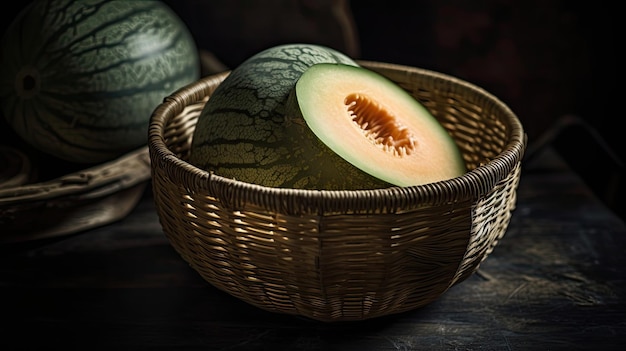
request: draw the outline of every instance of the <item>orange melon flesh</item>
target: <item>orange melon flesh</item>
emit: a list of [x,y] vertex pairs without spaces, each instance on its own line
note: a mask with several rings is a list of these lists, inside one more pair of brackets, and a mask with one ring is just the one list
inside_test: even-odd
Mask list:
[[464,174],[466,170],[460,150],[442,125],[431,115],[429,111],[407,92],[386,77],[363,67],[327,63],[314,65],[305,71],[296,84],[295,91],[301,114],[310,129],[324,144],[341,157],[366,173],[394,185],[401,186],[419,185],[453,178]]

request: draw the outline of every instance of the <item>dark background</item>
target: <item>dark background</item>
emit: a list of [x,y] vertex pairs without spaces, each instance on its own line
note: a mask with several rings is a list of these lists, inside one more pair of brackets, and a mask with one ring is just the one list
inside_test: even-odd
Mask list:
[[[470,1],[450,0],[442,1],[356,0],[345,3],[343,15],[352,21],[352,42],[348,42],[345,33],[346,23],[339,24],[335,21],[339,0],[284,0],[262,1],[240,0],[165,0],[185,21],[201,49],[212,53],[225,65],[232,68],[260,50],[281,43],[301,41],[320,43],[345,51],[355,58],[405,64],[434,70],[459,77],[484,88],[508,104],[521,120],[529,138],[528,158],[543,150],[543,145],[553,145],[605,203],[624,218],[624,166],[624,148],[621,144],[623,114],[620,109],[622,98],[617,86],[623,72],[617,52],[622,38],[618,36],[616,18],[618,13],[616,3],[605,2],[482,0]],[[15,10],[4,9],[2,13],[1,29],[5,28],[15,14]]]

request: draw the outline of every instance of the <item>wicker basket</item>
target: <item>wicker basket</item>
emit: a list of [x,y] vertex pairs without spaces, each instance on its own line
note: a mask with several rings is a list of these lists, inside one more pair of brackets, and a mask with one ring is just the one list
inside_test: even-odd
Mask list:
[[153,191],[161,226],[175,250],[210,284],[264,310],[310,318],[319,321],[355,321],[403,312],[426,305],[475,272],[506,231],[515,202],[526,138],[519,120],[504,103],[476,86],[449,76],[421,69],[385,63],[361,61],[362,65],[385,75],[406,89],[432,111],[457,141],[470,171],[461,177],[428,185],[357,191],[327,191],[269,188],[225,178],[199,169],[186,162],[196,121],[209,96],[229,72],[209,76],[182,88],[157,107],[151,119],[148,144],[151,158]]
[[[11,178],[0,185],[0,243],[14,243],[54,238],[73,234],[122,219],[136,206],[150,180],[150,162],[147,145],[111,161],[66,174],[53,179],[36,183],[11,182]],[[23,177],[25,170],[16,174]]]

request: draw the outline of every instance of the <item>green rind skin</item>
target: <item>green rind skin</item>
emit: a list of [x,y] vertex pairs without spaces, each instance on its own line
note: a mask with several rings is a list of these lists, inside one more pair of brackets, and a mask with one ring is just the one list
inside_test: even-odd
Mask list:
[[[354,60],[335,50],[322,46],[306,44],[286,44],[267,49],[251,57],[234,69],[231,73],[218,87],[207,103],[199,116],[193,136],[189,161],[196,166],[221,176],[270,187],[335,190],[374,189],[390,185],[367,174],[345,161],[329,149],[317,138],[293,109],[293,101],[289,102],[297,80],[307,68],[317,63],[341,63],[358,66]],[[286,115],[289,103],[292,113]]]
[[[193,37],[179,17],[161,1],[56,0],[52,1],[36,1],[27,7],[10,25],[2,39],[2,55],[0,59],[0,103],[6,120],[19,136],[36,148],[64,160],[80,163],[98,163],[110,160],[147,143],[149,119],[156,106],[175,90],[198,79],[200,75],[199,57]],[[25,93],[21,87],[25,84],[22,78],[25,70],[35,73],[36,92]]]

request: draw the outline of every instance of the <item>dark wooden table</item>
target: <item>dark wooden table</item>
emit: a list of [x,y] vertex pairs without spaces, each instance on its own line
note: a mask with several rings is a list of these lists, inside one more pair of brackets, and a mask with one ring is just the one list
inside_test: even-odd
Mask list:
[[149,189],[133,212],[121,221],[83,233],[45,242],[30,242],[0,246],[1,350],[38,349],[122,350],[129,349],[198,350],[570,350],[578,349],[621,350],[626,342],[626,229],[623,221],[611,212],[594,196],[577,175],[566,167],[548,150],[528,161],[524,167],[518,194],[518,203],[507,234],[474,276],[454,287],[432,304],[414,311],[367,321],[347,323],[323,323],[292,316],[274,314],[251,306],[214,288],[200,278],[171,248],[161,230]]

